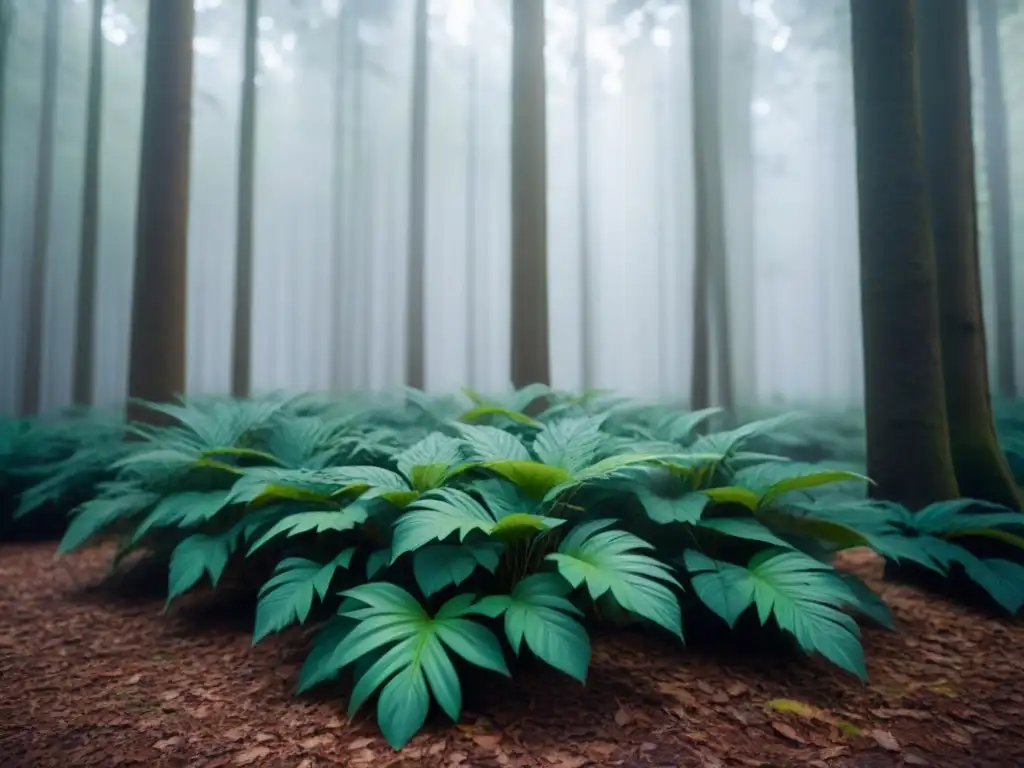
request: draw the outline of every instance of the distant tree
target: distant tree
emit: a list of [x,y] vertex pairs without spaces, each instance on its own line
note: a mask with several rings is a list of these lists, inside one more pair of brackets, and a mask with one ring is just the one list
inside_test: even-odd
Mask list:
[[411,137],[408,245],[406,355],[406,385],[418,388],[425,387],[425,272],[427,223],[426,208],[429,54],[428,15],[427,0],[416,0],[414,11],[414,39]]
[[76,308],[76,319],[72,393],[73,403],[84,406],[91,405],[93,400],[95,344],[95,315],[100,207],[100,167],[103,91],[103,51],[104,41],[102,27],[105,0],[92,0],[91,8],[86,121],[85,160]]
[[995,308],[996,392],[1005,397],[1017,397],[1013,310],[1013,283],[1012,200],[1009,163],[1008,124],[999,29],[1001,13],[1010,4],[996,0],[980,0],[976,3],[980,32],[980,56],[983,104],[984,152],[995,281]]
[[32,249],[30,254],[28,292],[25,301],[26,316],[25,355],[21,385],[21,412],[26,415],[38,414],[40,406],[42,375],[43,331],[45,311],[45,291],[46,269],[51,241],[50,224],[52,205],[56,113],[60,44],[61,10],[60,0],[48,0],[45,9],[43,56],[42,99],[36,166],[35,207],[33,219]]
[[588,32],[588,0],[576,0],[576,63],[577,69],[576,92],[576,111],[577,133],[576,148],[578,212],[577,226],[579,242],[580,277],[581,367],[582,388],[586,390],[594,385],[595,352],[594,345],[595,332],[591,309],[593,291],[591,262],[592,256],[590,214],[590,195],[589,174],[591,159],[590,122],[590,84],[587,36]]
[[5,197],[4,182],[5,178],[4,169],[5,142],[6,130],[6,108],[7,78],[9,55],[9,46],[15,23],[14,0],[0,0],[0,275],[2,275],[4,234],[4,203]]
[[[193,43],[195,16],[194,3],[149,0],[146,49],[143,112],[136,229],[136,241],[128,389],[129,397],[153,401],[167,401],[184,392],[186,379],[187,259],[190,154],[192,122]],[[128,416],[141,419],[153,419],[149,412],[131,403]]]
[[546,129],[545,17],[543,0],[516,0],[512,5],[511,171],[511,248],[512,270],[511,375],[514,386],[521,387],[534,382],[550,384],[549,324],[547,278],[547,162]]
[[[729,316],[724,176],[721,120],[722,114],[721,69],[723,39],[722,8],[717,0],[691,0],[691,65],[693,88],[693,113],[695,212],[693,351],[690,407],[696,409],[715,404],[730,408],[734,406],[730,320]],[[716,343],[712,359],[712,335]],[[712,380],[718,390],[712,395]]]
[[934,501],[958,496],[947,421],[938,306],[938,283],[931,239],[916,70],[914,0],[886,0],[879,2],[858,1],[850,3],[856,136],[867,441],[867,472],[877,484],[871,492],[915,509]]
[[257,55],[259,0],[246,0],[243,42],[243,77],[241,95],[236,224],[236,267],[234,300],[231,392],[234,397],[248,397],[251,393],[252,316],[254,265],[253,242],[256,151],[256,112],[258,61]]
[[1021,497],[996,437],[990,401],[985,330],[982,311],[977,234],[974,150],[972,133],[971,78],[969,55],[968,16],[966,0],[917,0],[917,46],[920,64],[920,94],[925,164],[937,276],[939,315],[947,417],[953,461],[959,490],[965,497],[983,499],[1021,509]]

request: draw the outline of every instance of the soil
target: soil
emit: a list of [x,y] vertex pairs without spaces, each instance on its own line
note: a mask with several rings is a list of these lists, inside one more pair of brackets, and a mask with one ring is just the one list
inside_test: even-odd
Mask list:
[[99,548],[54,563],[51,544],[27,544],[0,548],[0,767],[142,766],[290,766],[422,766],[582,768],[586,766],[935,766],[939,768],[1024,765],[1024,626],[978,614],[905,586],[880,585],[881,563],[869,553],[847,553],[844,565],[866,576],[892,606],[901,631],[864,630],[871,682],[867,686],[818,661],[788,662],[719,650],[683,649],[625,632],[595,637],[592,669],[586,689],[554,672],[533,668],[513,682],[475,693],[458,725],[436,719],[399,754],[383,742],[369,713],[348,721],[341,689],[328,690],[317,698],[298,698],[292,690],[308,644],[309,629],[286,632],[250,648],[251,605],[234,612],[209,593],[188,598],[164,616],[159,596],[117,597],[85,587],[103,579],[110,550]]

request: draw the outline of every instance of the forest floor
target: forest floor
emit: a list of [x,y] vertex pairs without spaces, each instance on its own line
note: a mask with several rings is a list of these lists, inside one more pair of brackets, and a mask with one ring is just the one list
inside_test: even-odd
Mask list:
[[474,694],[459,725],[433,721],[402,753],[393,753],[380,736],[369,708],[355,721],[347,720],[339,690],[329,690],[316,699],[297,698],[292,690],[308,644],[305,630],[288,631],[250,648],[252,606],[232,611],[208,594],[188,598],[161,617],[162,599],[153,596],[115,597],[86,587],[103,578],[110,550],[102,547],[54,563],[52,543],[0,547],[0,766],[14,768],[97,766],[282,766],[298,768],[325,766],[425,766],[582,768],[586,766],[934,766],[938,768],[1024,765],[1024,626],[973,614],[937,597],[923,598],[915,589],[880,584],[881,565],[871,554],[848,553],[845,565],[867,577],[892,606],[901,631],[864,630],[871,683],[867,686],[823,664],[751,658],[742,654],[683,649],[625,632],[596,637],[589,683],[584,688],[557,674],[535,669],[502,687]]

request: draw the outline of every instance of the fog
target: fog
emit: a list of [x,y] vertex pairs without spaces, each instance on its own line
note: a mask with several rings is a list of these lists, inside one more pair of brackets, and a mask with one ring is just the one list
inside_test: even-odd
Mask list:
[[[263,0],[260,19],[252,381],[255,391],[383,389],[403,384],[413,49],[412,0],[374,0],[358,28],[358,50],[338,61],[342,0]],[[689,17],[684,3],[548,0],[549,289],[552,384],[563,389],[608,388],[647,398],[686,398],[690,387],[694,244],[694,158],[691,99]],[[739,403],[857,404],[862,394],[855,159],[847,0],[721,0],[727,7],[721,71],[727,241],[733,364]],[[430,5],[426,270],[426,381],[429,390],[505,390],[510,378],[510,27],[507,0],[433,0]],[[243,13],[242,0],[197,0],[189,253],[188,392],[219,393],[229,390]],[[123,403],[126,390],[146,17],[142,0],[107,2],[95,390],[99,404]],[[43,409],[70,403],[83,173],[89,21],[88,2],[64,0],[62,10],[56,155],[44,326]],[[15,410],[25,343],[24,305],[32,237],[40,111],[44,1],[19,1],[7,74],[0,330],[0,410]],[[1024,10],[1002,21],[1017,251],[1024,238]],[[578,83],[589,95],[585,173],[578,168]],[[984,198],[980,218],[985,295],[993,291]],[[584,8],[587,66],[577,66],[577,13]],[[1017,384],[1024,382],[1024,333],[1016,335]],[[581,247],[580,203],[588,210],[587,247]],[[583,351],[588,343],[594,355],[589,378],[584,376]],[[1024,266],[1016,264],[1016,295],[1024,295]],[[1016,301],[1016,327],[1024,327],[1024,301]],[[589,336],[582,331],[583,303],[591,320]]]

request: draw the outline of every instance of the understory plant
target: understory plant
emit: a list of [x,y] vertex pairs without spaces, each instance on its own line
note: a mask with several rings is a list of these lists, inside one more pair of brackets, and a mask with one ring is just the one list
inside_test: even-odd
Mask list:
[[[215,587],[232,564],[261,582],[252,642],[294,626],[323,620],[298,679],[300,692],[343,676],[351,681],[350,712],[375,701],[378,722],[388,742],[398,749],[421,728],[433,703],[451,718],[459,718],[465,673],[511,675],[529,658],[585,683],[590,660],[590,630],[595,623],[638,624],[683,644],[689,615],[703,613],[727,627],[769,625],[803,651],[866,678],[859,619],[891,627],[889,609],[858,577],[832,567],[832,556],[842,549],[867,546],[892,559],[914,552],[940,570],[958,562],[1006,608],[1016,612],[1024,575],[1010,559],[978,558],[988,577],[951,549],[979,534],[1016,546],[1018,532],[996,510],[966,528],[935,512],[913,517],[863,501],[869,480],[848,465],[784,455],[807,419],[785,414],[730,427],[718,408],[697,412],[638,403],[600,391],[577,396],[538,386],[487,398],[472,391],[439,399],[411,389],[398,397],[207,399],[149,406],[172,423],[162,426],[130,425],[131,441],[107,440],[118,449],[91,497],[75,509],[59,549],[63,554],[107,533],[119,539],[115,563],[134,550],[168,557],[168,603],[206,579]],[[996,572],[1014,584],[997,586]]]

